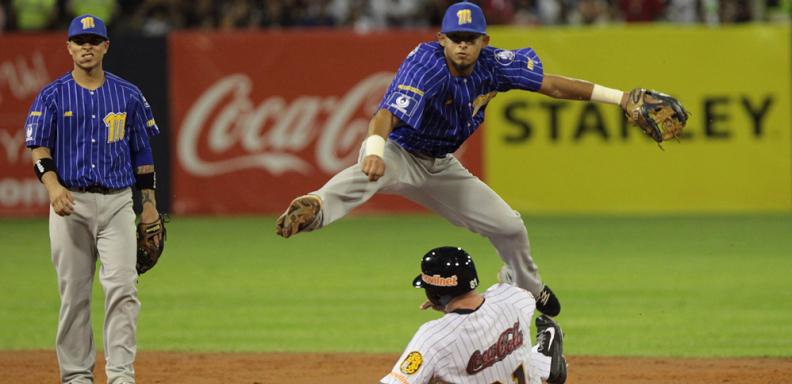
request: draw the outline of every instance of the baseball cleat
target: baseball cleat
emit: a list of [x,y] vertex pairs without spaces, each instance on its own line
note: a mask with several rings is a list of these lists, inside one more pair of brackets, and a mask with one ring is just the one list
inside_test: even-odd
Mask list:
[[563,333],[559,325],[550,317],[546,315],[540,315],[535,321],[537,332],[536,343],[538,352],[551,358],[550,372],[546,382],[550,384],[561,384],[565,383],[567,376],[567,367],[563,351]]
[[309,195],[305,195],[294,199],[290,204],[286,211],[276,220],[276,234],[286,238],[294,235],[300,232],[313,230],[316,226],[317,217],[321,209],[321,201],[318,196]]
[[[560,312],[560,303],[557,297],[551,289],[546,284],[536,298],[536,309],[549,316],[557,316]],[[513,270],[507,265],[503,265],[498,274],[498,281],[504,284],[515,285]]]

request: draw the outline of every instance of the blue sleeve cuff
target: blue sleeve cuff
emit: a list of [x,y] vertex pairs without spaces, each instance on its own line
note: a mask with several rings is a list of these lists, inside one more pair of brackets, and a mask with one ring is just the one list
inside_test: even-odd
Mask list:
[[153,165],[154,163],[152,150],[150,146],[147,146],[139,151],[131,153],[132,161],[135,168],[142,166],[149,165]]

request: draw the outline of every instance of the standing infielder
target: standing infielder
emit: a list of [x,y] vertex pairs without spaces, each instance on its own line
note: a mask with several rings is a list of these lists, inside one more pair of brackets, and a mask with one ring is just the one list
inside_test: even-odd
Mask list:
[[460,248],[440,247],[430,251],[422,257],[421,272],[413,281],[413,286],[424,289],[432,308],[445,313],[442,318],[428,322],[421,326],[390,373],[380,381],[386,384],[467,383],[473,384],[516,383],[541,383],[543,379],[552,384],[563,384],[568,374],[563,351],[562,330],[550,317],[543,315],[536,318],[537,337],[536,346],[531,347],[530,324],[535,308],[535,299],[528,291],[506,284],[495,284],[482,295],[475,291],[479,283],[474,263],[470,255]]
[[27,147],[31,148],[35,172],[48,191],[51,203],[49,226],[52,259],[57,275],[61,301],[56,343],[62,383],[92,383],[96,356],[90,317],[91,292],[97,259],[101,264],[99,276],[105,294],[104,349],[108,384],[135,383],[134,361],[136,353],[136,323],[140,306],[136,286],[136,233],[131,186],[135,185],[141,192],[142,207],[141,222],[152,223],[160,219],[155,200],[155,174],[149,138],[159,132],[148,103],[136,86],[103,70],[102,61],[110,46],[104,21],[89,14],[74,18],[69,27],[67,49],[74,62],[73,70],[45,87],[36,97],[25,123]]
[[511,281],[532,293],[537,299],[537,310],[552,317],[560,313],[560,304],[555,295],[541,280],[531,254],[526,228],[519,214],[490,188],[470,172],[452,155],[483,121],[487,103],[500,92],[515,89],[534,91],[555,98],[593,101],[621,105],[630,118],[658,142],[676,136],[688,115],[672,97],[639,88],[629,94],[588,82],[544,73],[541,60],[532,49],[504,50],[488,46],[490,38],[486,34],[486,24],[482,10],[474,4],[462,1],[449,7],[444,16],[438,41],[421,44],[410,53],[402,64],[369,125],[369,135],[363,145],[358,163],[338,173],[319,190],[293,200],[276,225],[276,233],[287,238],[299,232],[317,229],[338,220],[378,192],[398,194],[437,212],[451,222],[488,238],[506,265],[501,272],[501,281]]

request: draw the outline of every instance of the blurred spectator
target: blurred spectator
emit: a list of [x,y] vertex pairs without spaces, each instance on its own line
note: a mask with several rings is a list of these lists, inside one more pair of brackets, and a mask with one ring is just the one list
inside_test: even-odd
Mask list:
[[300,25],[308,27],[330,27],[336,24],[336,20],[330,13],[330,0],[318,0],[314,1],[309,1],[306,7],[304,16],[300,23]]
[[262,17],[262,8],[254,5],[252,1],[248,0],[232,0],[224,2],[219,9],[219,27],[222,29],[247,29],[256,27],[261,23]]
[[287,12],[285,2],[273,0],[274,1],[265,1],[264,12],[264,16],[261,23],[262,27],[285,27],[290,26],[294,23],[289,18],[290,14]]
[[767,19],[771,21],[789,21],[792,17],[792,0],[767,0],[766,5],[765,3],[766,9]]
[[[75,15],[92,13],[108,21],[114,33],[141,33],[147,35],[162,35],[179,28],[217,28],[226,29],[328,27],[349,27],[361,32],[386,28],[421,27],[439,27],[443,14],[449,5],[460,0],[0,0],[0,30],[35,30],[61,28]],[[602,24],[616,21],[637,22],[667,21],[675,23],[704,23],[712,25],[767,20],[789,22],[792,15],[792,0],[469,0],[480,5],[486,14],[490,25],[506,24],[524,25]]]
[[429,24],[430,14],[434,17],[435,10],[430,7],[430,1],[424,0],[334,0],[330,1],[319,1],[320,4],[327,3],[327,12],[334,18],[336,25],[350,26],[360,31],[367,31],[373,29],[381,29],[391,27],[406,27],[425,26]]
[[371,14],[370,4],[370,0],[334,0],[331,6],[331,11],[335,16],[336,20],[338,20],[340,25],[352,27],[356,30],[362,32],[368,31],[376,27],[376,23]]
[[664,5],[662,0],[619,0],[619,7],[623,20],[627,22],[650,22],[658,20],[661,18],[664,12]]
[[483,0],[478,2],[484,12],[488,25],[510,24],[514,18],[515,9],[514,6],[513,1],[507,0]]
[[7,5],[5,1],[0,1],[0,34],[9,29],[8,16]]
[[574,11],[570,16],[569,23],[574,24],[582,24],[587,25],[598,24],[602,24],[610,22],[609,4],[604,0],[579,0]]
[[716,25],[720,23],[719,16],[719,10],[720,6],[719,4],[719,0],[702,0],[702,17],[705,24],[712,25]]
[[297,27],[302,26],[302,24],[307,18],[307,12],[306,5],[304,0],[282,0],[284,3],[285,19],[284,17],[285,23],[284,21],[285,26],[293,27]]
[[383,10],[384,21],[380,25],[386,27],[412,27],[426,24],[420,20],[424,17],[419,12],[421,9],[421,0],[371,0],[373,9],[378,10],[381,6]]
[[201,29],[212,28],[216,28],[218,24],[217,17],[218,12],[216,2],[213,0],[196,0],[192,2],[184,2],[188,4],[182,6],[184,17],[184,26],[187,28],[197,28]]
[[567,5],[564,0],[537,0],[537,6],[538,14],[542,24],[549,25],[563,24],[567,22]]
[[719,15],[721,23],[727,24],[730,23],[740,23],[752,21],[752,11],[750,2],[747,0],[721,0],[720,10]]
[[425,0],[421,14],[428,25],[437,27],[441,24],[444,13],[448,6],[455,1],[449,0]]
[[147,0],[143,2],[136,15],[139,25],[139,29],[142,34],[148,36],[162,36],[174,29],[182,26],[183,24],[178,0]]
[[666,15],[667,20],[676,23],[688,24],[700,22],[702,21],[701,12],[702,4],[701,0],[671,0],[667,6]]
[[105,21],[106,25],[110,26],[112,24],[117,13],[118,3],[116,0],[69,0],[67,8],[68,16],[70,18],[85,14],[92,14]]
[[533,25],[539,23],[539,19],[536,13],[532,0],[515,0],[515,10],[513,19],[512,23],[516,25]]
[[58,13],[57,0],[13,0],[12,5],[13,12],[16,18],[16,25],[17,29],[25,31],[49,29],[55,24]]

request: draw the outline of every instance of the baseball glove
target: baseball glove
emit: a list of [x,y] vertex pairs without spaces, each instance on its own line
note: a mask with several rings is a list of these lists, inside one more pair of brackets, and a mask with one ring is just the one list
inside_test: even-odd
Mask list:
[[689,113],[676,99],[666,94],[642,88],[636,88],[629,93],[627,102],[623,109],[629,121],[637,126],[658,143],[678,137],[685,126]]
[[317,224],[315,222],[320,211],[321,207],[321,201],[319,197],[312,195],[305,195],[296,198],[292,201],[286,211],[276,220],[276,234],[285,238],[288,238],[300,232],[313,230]]
[[139,223],[137,227],[137,262],[136,266],[138,274],[141,275],[155,266],[163,252],[167,233],[165,223],[169,221],[168,216],[161,214],[156,221],[149,223]]

